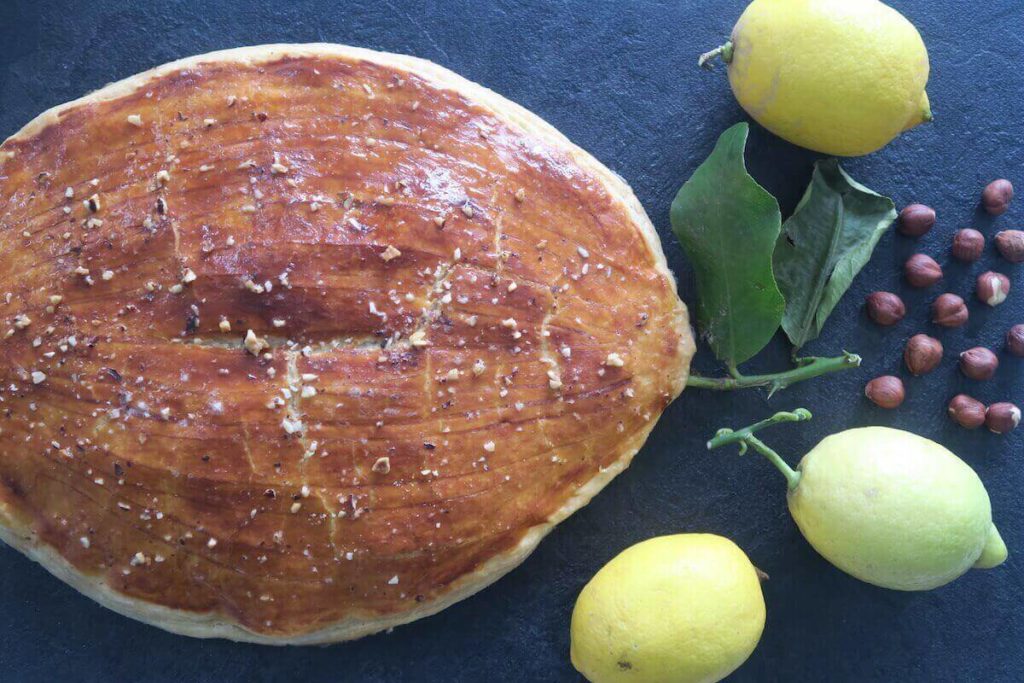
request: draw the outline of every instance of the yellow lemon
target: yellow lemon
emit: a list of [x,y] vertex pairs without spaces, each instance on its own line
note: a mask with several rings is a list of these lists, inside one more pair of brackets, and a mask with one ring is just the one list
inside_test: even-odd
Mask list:
[[973,568],[993,568],[1007,559],[1007,548],[993,523],[989,497],[977,474],[962,460],[936,442],[905,431],[883,427],[870,427],[848,430],[825,438],[800,461],[798,483],[789,491],[788,504],[793,517],[805,537],[817,551],[837,567],[862,580],[883,587],[901,590],[927,590],[946,584]]
[[707,534],[682,534],[654,538],[630,547],[608,562],[583,589],[571,615],[571,663],[592,683],[714,683],[734,671],[749,657],[759,641],[765,622],[765,608],[758,572],[741,549],[724,537]]
[[730,42],[710,54],[720,54],[727,63],[731,88],[742,107],[765,128],[795,144],[831,155],[854,156],[866,154],[881,148],[905,130],[932,119],[926,88],[929,72],[928,52],[917,29],[899,12],[876,0],[754,0],[744,11],[733,30]]

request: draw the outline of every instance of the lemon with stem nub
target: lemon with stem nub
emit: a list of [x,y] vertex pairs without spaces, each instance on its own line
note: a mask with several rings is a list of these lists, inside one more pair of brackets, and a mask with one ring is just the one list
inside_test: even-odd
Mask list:
[[859,579],[886,588],[901,590],[926,590],[942,586],[973,568],[994,568],[1007,558],[1007,549],[992,521],[990,498],[976,473],[961,459],[936,442],[905,431],[883,427],[851,429],[826,437],[803,458],[795,471],[752,433],[775,422],[808,420],[811,413],[802,409],[789,413],[781,413],[740,431],[722,430],[708,444],[710,448],[737,442],[744,453],[748,445],[764,455],[787,477],[789,510],[806,540],[831,563]]
[[629,547],[604,566],[583,589],[572,613],[570,654],[573,665],[592,683],[712,683],[726,677],[746,660],[757,645],[764,627],[766,612],[760,582],[762,576],[739,547],[724,537],[708,534],[681,534],[654,538]]
[[933,119],[925,88],[929,73],[928,53],[918,30],[900,13],[877,0],[754,0],[741,15],[728,43],[701,56],[700,65],[706,65],[712,57],[721,57],[728,65],[730,85],[741,106],[764,127],[794,144],[831,155],[854,156],[866,154],[881,148],[905,130]]

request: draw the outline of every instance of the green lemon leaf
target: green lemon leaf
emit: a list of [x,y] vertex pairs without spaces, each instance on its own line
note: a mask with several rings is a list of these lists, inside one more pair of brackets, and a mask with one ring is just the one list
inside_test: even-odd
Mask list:
[[672,227],[694,269],[698,291],[697,312],[698,326],[716,356],[731,369],[758,353],[769,341],[780,325],[785,302],[773,275],[772,255],[781,227],[781,216],[777,201],[746,172],[743,155],[749,126],[741,122],[726,130],[719,138],[713,151],[678,192],[671,206]]
[[836,158],[816,162],[812,180],[794,213],[784,224],[774,252],[774,272],[787,303],[781,326],[796,349],[818,336],[826,320],[857,274],[869,259],[878,241],[897,216],[893,201],[859,184],[843,171]]

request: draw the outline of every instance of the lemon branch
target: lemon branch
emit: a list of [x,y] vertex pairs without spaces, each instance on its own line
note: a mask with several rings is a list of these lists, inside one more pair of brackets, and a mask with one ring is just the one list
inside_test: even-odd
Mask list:
[[862,358],[856,354],[845,352],[839,357],[810,357],[798,359],[796,367],[790,370],[777,373],[757,375],[744,375],[734,368],[730,369],[730,377],[715,378],[691,375],[687,381],[687,387],[717,390],[731,390],[764,386],[770,386],[770,396],[776,392],[798,382],[826,374],[860,366]]
[[729,41],[724,44],[714,49],[704,53],[698,58],[698,67],[709,69],[713,68],[713,64],[711,60],[717,57],[721,57],[722,61],[727,64],[731,62],[733,55],[733,43]]
[[802,407],[790,412],[779,412],[771,417],[739,430],[734,430],[727,428],[718,430],[714,438],[707,442],[707,448],[711,450],[726,445],[735,443],[739,445],[740,455],[745,454],[749,446],[762,454],[785,476],[789,490],[795,489],[799,482],[801,475],[787,464],[780,455],[752,434],[757,431],[782,422],[792,422],[805,421],[811,419],[811,413]]

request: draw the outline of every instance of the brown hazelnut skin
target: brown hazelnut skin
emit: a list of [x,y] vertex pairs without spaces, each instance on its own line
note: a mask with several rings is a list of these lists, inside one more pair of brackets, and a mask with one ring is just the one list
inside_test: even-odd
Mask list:
[[864,392],[866,397],[881,408],[894,409],[900,406],[905,398],[905,389],[902,380],[894,376],[880,376],[870,381],[866,384]]
[[1006,260],[1012,263],[1024,263],[1024,231],[1016,230],[1006,230],[998,233],[995,238],[995,242],[997,249],[1002,257]]
[[932,208],[922,204],[915,203],[905,207],[900,211],[899,216],[898,228],[901,233],[907,236],[914,237],[919,237],[927,233],[934,225],[936,221],[936,212]]
[[943,327],[951,328],[960,327],[969,320],[969,311],[964,301],[960,296],[950,293],[946,293],[939,296],[932,304],[932,322]]
[[905,364],[910,372],[915,375],[922,375],[932,371],[938,366],[942,359],[943,347],[940,341],[925,334],[917,334],[909,339],[905,348],[904,355]]
[[1006,275],[992,271],[988,271],[978,276],[976,283],[976,295],[979,300],[993,307],[1001,304],[1005,301],[1010,290],[1010,280]]
[[925,288],[933,285],[943,278],[943,274],[941,268],[935,260],[924,254],[919,253],[911,256],[906,262],[904,268],[904,273],[907,280],[912,286],[919,288]]
[[1024,357],[1024,324],[1017,324],[1008,331],[1006,339],[1007,350],[1013,355],[1019,357]]
[[866,311],[869,317],[876,323],[883,326],[891,326],[902,320],[906,313],[906,308],[901,298],[892,292],[877,291],[869,295],[866,300]]
[[1013,185],[1009,180],[1003,179],[998,179],[989,183],[984,189],[982,195],[982,205],[987,213],[998,216],[1005,212],[1014,195]]
[[1006,402],[1001,402],[990,405],[987,409],[985,423],[989,430],[995,433],[1003,434],[1013,430],[1019,425],[1021,418],[1021,411],[1016,405]]
[[967,228],[958,231],[953,238],[952,251],[953,256],[959,260],[965,262],[975,262],[981,257],[984,251],[985,243],[985,239],[982,233],[974,229]]
[[970,430],[977,429],[985,423],[986,413],[986,406],[979,401],[965,394],[958,394],[948,403],[948,413],[951,419],[962,427]]
[[971,379],[978,380],[988,380],[994,376],[999,364],[998,357],[989,349],[982,347],[975,347],[960,353],[960,368],[964,375]]

